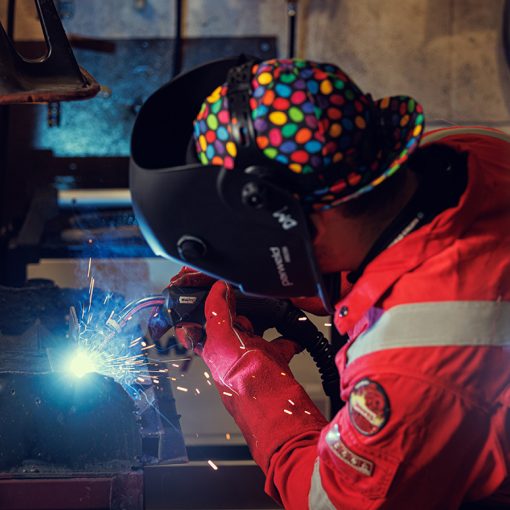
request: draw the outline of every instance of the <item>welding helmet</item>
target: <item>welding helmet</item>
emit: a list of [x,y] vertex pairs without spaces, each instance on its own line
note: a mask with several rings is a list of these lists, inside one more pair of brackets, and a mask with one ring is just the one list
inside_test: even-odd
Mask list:
[[245,293],[286,298],[319,295],[327,309],[331,309],[323,279],[314,257],[309,219],[310,212],[335,206],[368,191],[394,173],[417,145],[423,126],[422,107],[406,95],[376,101],[363,93],[344,72],[332,65],[299,60],[274,60],[259,62],[242,56],[211,62],[179,76],[153,94],[142,107],[134,127],[131,146],[130,183],[134,210],[143,234],[155,253],[176,260],[239,286]]

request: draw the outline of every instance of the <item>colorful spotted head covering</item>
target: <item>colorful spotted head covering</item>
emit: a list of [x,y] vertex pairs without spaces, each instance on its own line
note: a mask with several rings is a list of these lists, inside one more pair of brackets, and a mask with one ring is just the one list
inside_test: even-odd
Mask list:
[[[250,109],[258,148],[265,158],[271,160],[276,171],[291,173],[294,180],[303,181],[300,194],[305,204],[316,210],[332,207],[371,190],[398,170],[417,146],[424,127],[423,108],[412,98],[405,96],[388,97],[374,101],[369,94],[365,95],[345,73],[334,65],[318,63],[297,59],[273,59],[252,66]],[[237,150],[231,131],[227,94],[228,86],[224,84],[215,89],[204,102],[194,122],[194,136],[198,158],[205,165],[217,165],[234,170]]]

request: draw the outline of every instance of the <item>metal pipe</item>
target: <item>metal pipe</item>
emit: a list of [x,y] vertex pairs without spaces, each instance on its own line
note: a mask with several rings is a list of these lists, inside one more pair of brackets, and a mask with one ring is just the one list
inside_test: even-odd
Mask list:
[[[3,231],[7,224],[6,217],[7,214],[5,202],[6,203],[5,197],[7,192],[7,172],[8,150],[8,130],[10,118],[10,106],[0,106],[0,240],[3,235]],[[8,0],[6,32],[9,37],[13,40],[14,33],[16,0]],[[3,272],[7,268],[2,268],[0,275],[0,281],[4,281],[4,276]],[[6,246],[0,245],[0,251],[6,249]]]
[[123,188],[112,188],[110,189],[74,189],[58,190],[58,206],[61,208],[79,209],[92,207],[97,208],[120,208],[131,207],[132,203],[129,189]]
[[295,54],[296,25],[297,15],[297,0],[287,0],[288,27],[288,58],[294,58]]
[[9,0],[8,2],[7,15],[7,25],[6,30],[7,34],[11,39],[12,40],[14,39],[15,19],[15,14],[16,0]]
[[172,78],[176,76],[181,72],[182,66],[182,15],[183,9],[182,0],[175,0],[175,33],[174,44],[173,61],[173,65]]

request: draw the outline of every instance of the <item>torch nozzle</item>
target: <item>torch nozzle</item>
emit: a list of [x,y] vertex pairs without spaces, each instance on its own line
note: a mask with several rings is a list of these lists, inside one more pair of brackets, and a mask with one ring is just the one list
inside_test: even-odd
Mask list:
[[151,296],[147,296],[130,302],[117,314],[113,314],[106,322],[106,324],[110,329],[116,333],[120,333],[130,319],[138,312],[147,308],[156,307],[160,307],[166,303],[166,298],[161,295],[155,295]]

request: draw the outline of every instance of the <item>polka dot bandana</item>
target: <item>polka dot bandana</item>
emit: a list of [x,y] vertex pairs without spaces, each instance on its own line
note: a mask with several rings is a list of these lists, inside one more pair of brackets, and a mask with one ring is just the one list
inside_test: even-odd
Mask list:
[[[258,148],[263,156],[272,162],[275,170],[293,174],[293,182],[300,181],[299,192],[305,204],[314,209],[322,209],[334,206],[367,192],[397,171],[417,145],[424,127],[422,107],[406,95],[373,101],[370,95],[365,95],[344,72],[335,66],[296,59],[275,59],[254,65],[252,69],[250,108]],[[204,102],[194,122],[194,136],[198,158],[205,165],[218,165],[230,170],[235,168],[237,149],[231,133],[226,84],[216,88]]]

